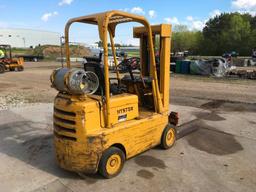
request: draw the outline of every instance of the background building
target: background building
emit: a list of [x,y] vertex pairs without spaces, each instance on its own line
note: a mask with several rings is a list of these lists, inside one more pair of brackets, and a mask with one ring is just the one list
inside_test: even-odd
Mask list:
[[13,47],[23,48],[27,48],[32,46],[34,47],[40,44],[41,45],[60,45],[60,34],[55,32],[43,31],[39,30],[23,29],[14,29],[2,28],[4,29],[0,29],[0,44],[9,44]]

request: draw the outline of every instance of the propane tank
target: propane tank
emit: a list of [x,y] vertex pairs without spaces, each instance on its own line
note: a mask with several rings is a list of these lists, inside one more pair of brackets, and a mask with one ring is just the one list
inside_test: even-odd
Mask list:
[[97,76],[94,72],[87,71],[81,70],[83,69],[71,68],[73,69],[65,68],[59,68],[55,70],[54,70],[50,78],[52,85],[52,87],[61,92],[78,95],[87,94],[92,94],[96,92],[99,86],[99,80]]

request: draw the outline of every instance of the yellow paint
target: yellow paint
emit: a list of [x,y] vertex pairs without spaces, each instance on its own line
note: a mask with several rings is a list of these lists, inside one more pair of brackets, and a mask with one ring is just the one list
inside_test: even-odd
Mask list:
[[[55,99],[54,104],[54,142],[57,162],[62,168],[73,171],[91,173],[97,172],[99,162],[103,152],[113,146],[117,147],[124,152],[126,159],[130,158],[161,143],[162,134],[165,128],[168,124],[169,108],[169,82],[170,48],[170,37],[171,29],[170,25],[150,26],[144,17],[118,11],[112,11],[104,13],[98,14],[72,19],[67,23],[65,31],[66,37],[66,48],[67,66],[70,67],[70,55],[68,45],[69,28],[72,23],[77,22],[97,24],[99,28],[99,34],[104,46],[105,80],[105,98],[98,95],[88,95],[81,96],[59,93]],[[137,85],[129,87],[128,93],[124,93],[112,96],[110,94],[109,88],[108,63],[107,32],[110,32],[111,43],[114,43],[113,39],[115,35],[115,28],[118,23],[134,21],[144,24],[144,28],[135,28],[134,33],[143,42],[142,38],[144,34],[149,44],[148,48],[150,55],[150,71],[149,76],[152,80],[151,86],[146,94],[152,98],[152,109],[145,108],[141,107],[143,98],[133,87],[137,87],[138,90],[144,89]],[[155,34],[160,34],[162,47],[161,50],[160,73],[160,77],[158,80],[152,38]],[[109,174],[113,174],[118,171],[121,165],[121,159],[115,155],[112,155],[107,163],[107,170]],[[176,132],[170,132],[167,139],[170,144],[176,139],[172,136]],[[145,71],[146,67],[142,64],[141,68]],[[117,78],[120,78],[117,71]],[[141,45],[141,50],[144,49]]]
[[[77,171],[82,171],[95,174],[102,152],[115,144],[119,144],[125,148],[127,159],[136,155],[159,144],[160,144],[161,136],[164,129],[168,123],[168,116],[157,113],[145,111],[140,111],[140,115],[136,118],[130,119],[123,122],[117,123],[110,128],[105,128],[100,121],[104,120],[104,113],[100,113],[101,98],[96,96],[94,98],[73,96],[61,94],[58,94],[55,100],[54,120],[55,144],[57,160],[61,167],[68,170]],[[117,103],[113,97],[114,103],[110,102],[110,106],[113,106],[113,110],[111,110],[111,122],[116,122],[117,115],[117,110],[119,110],[118,103],[122,106],[132,106],[128,100],[127,103],[123,103],[122,97],[127,97],[127,94],[116,96]],[[136,117],[137,112],[130,112],[130,115]],[[71,130],[76,131],[75,133],[69,131]]]
[[138,98],[136,95],[128,94],[119,94],[121,95],[112,96],[110,99],[110,125],[112,126],[120,122],[125,121],[131,120],[136,118],[137,116],[138,118]]
[[4,65],[9,69],[14,69],[20,67],[24,67],[24,62],[23,58],[12,58],[11,63]]
[[12,47],[9,45],[0,45],[3,46],[6,52],[7,52],[9,53],[5,55],[8,55],[6,60],[8,61],[6,62],[7,61],[3,62],[6,68],[10,70],[15,70],[17,67],[17,69],[24,68],[24,61],[23,57],[15,58],[12,57]]
[[165,140],[166,138],[166,143],[168,146],[172,146],[175,140],[175,131],[172,127],[167,133],[166,136]]
[[114,154],[112,155],[111,155],[107,161],[106,168],[106,172],[107,170],[108,174],[113,175],[115,174],[120,170],[122,162],[121,161],[121,157],[119,155],[115,154]]
[[[160,76],[157,78],[160,79],[160,89],[159,87],[160,94],[159,99],[161,99],[163,104],[163,109],[161,110],[164,114],[169,112],[169,88],[170,84],[169,83],[170,63],[170,59],[171,35],[171,26],[167,24],[162,24],[160,25],[155,25],[151,26],[152,31],[154,35],[160,35],[161,39],[160,43],[161,45],[160,64]],[[144,71],[144,75],[148,70],[146,67],[144,70],[143,66],[147,63],[145,63],[143,54],[148,48],[147,46],[143,46],[143,44],[145,40],[140,36],[145,35],[147,36],[147,32],[145,28],[146,27],[135,27],[133,32],[133,36],[136,38],[140,38],[140,54],[142,66],[142,71]]]

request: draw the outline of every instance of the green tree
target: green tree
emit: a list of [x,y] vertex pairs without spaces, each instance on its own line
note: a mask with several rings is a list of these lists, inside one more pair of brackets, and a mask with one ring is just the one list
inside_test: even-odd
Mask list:
[[101,41],[97,41],[99,42],[95,42],[98,46],[99,47],[103,47],[103,42]]
[[206,50],[202,50],[203,54],[214,55],[220,55],[225,52],[236,51],[240,53],[240,55],[246,55],[250,54],[251,50],[252,33],[252,29],[251,25],[255,22],[253,17],[248,14],[243,15],[239,13],[225,13],[214,18],[209,20],[206,24],[205,28],[203,30],[203,39],[204,37],[203,44],[208,45]]
[[174,31],[172,37],[172,50],[173,52],[188,51],[192,52],[194,54],[199,54],[201,44],[203,37],[201,32],[199,31],[189,31],[189,28],[188,30],[187,26],[182,25],[178,25],[174,27]]

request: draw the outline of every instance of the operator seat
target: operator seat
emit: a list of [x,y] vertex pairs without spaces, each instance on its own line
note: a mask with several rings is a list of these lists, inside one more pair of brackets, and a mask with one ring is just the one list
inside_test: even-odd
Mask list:
[[[150,77],[133,76],[133,74],[129,74],[131,75],[126,75],[121,79],[121,83],[127,86],[128,88],[128,93],[135,94],[137,94],[139,99],[139,105],[143,107],[145,107],[149,109],[153,109],[154,107],[153,97],[152,90],[152,78]],[[135,88],[136,86],[136,90]]]
[[104,96],[105,91],[105,87],[104,70],[103,65],[99,63],[95,62],[85,62],[84,65],[84,69],[85,71],[89,71],[93,72],[98,76],[99,80],[99,86],[96,92],[94,92],[98,95],[102,95],[103,94]]

